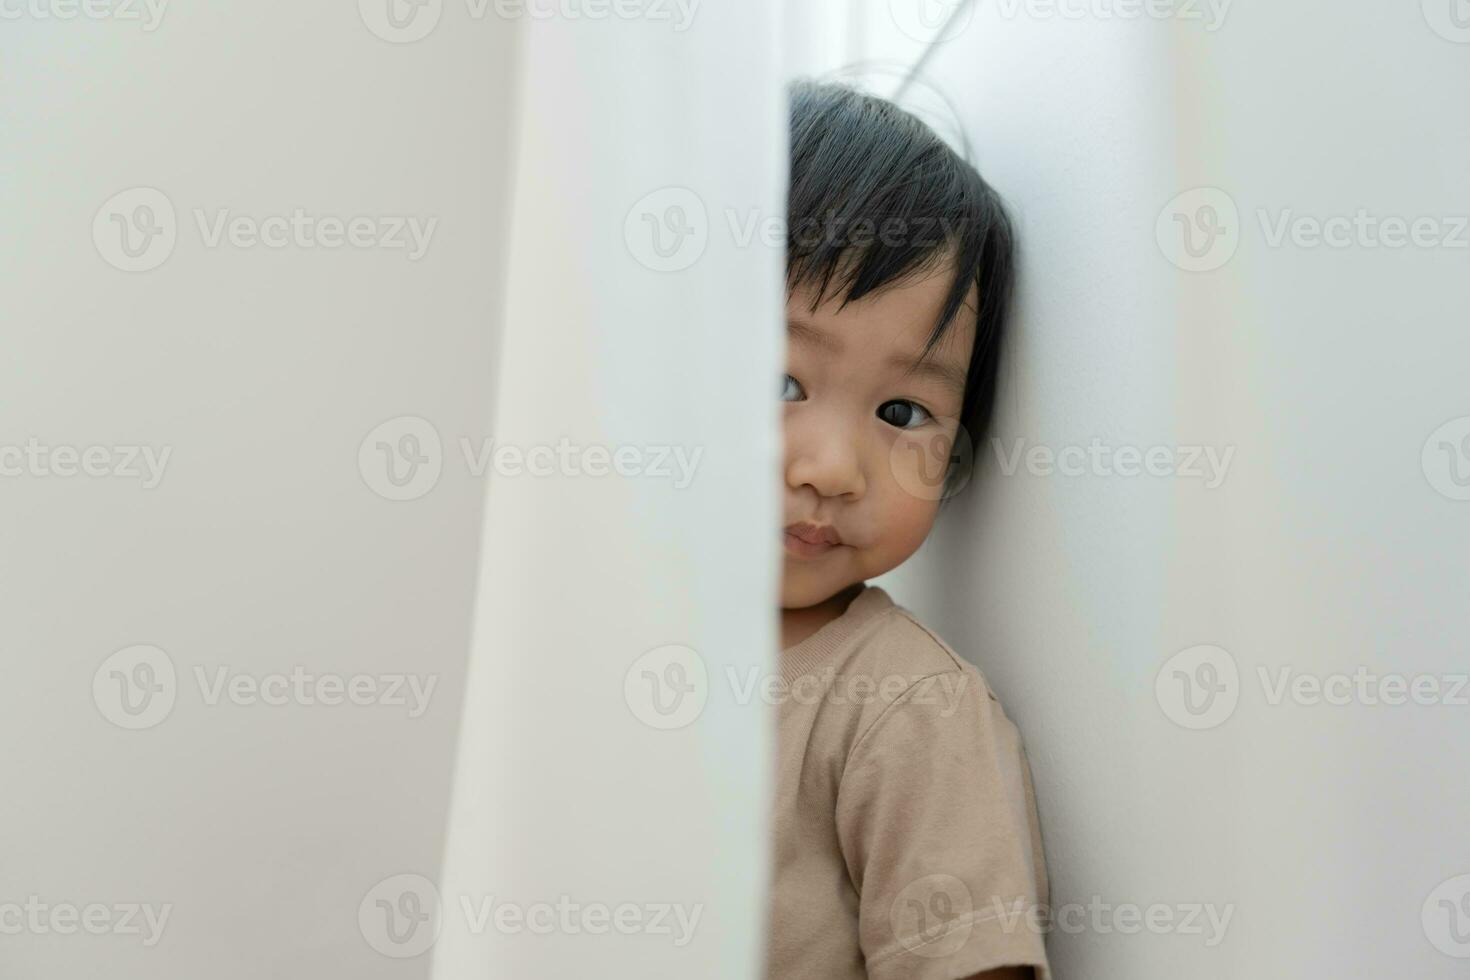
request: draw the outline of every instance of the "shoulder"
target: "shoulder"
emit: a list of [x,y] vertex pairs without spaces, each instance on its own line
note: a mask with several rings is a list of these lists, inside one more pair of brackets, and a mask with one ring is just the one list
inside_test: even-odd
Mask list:
[[974,731],[976,727],[1003,742],[1018,743],[1018,734],[980,668],[963,658],[935,631],[906,608],[894,603],[875,618],[837,667],[838,680],[846,690],[862,695],[851,699],[852,704],[861,706],[861,719],[854,729],[851,747],[855,752],[885,733],[918,729],[931,732],[959,727]]
[[[945,675],[964,675],[967,686],[971,685],[988,700],[999,702],[980,669],[962,657],[935,631],[904,606],[893,604],[877,617],[844,659],[843,672],[887,681],[886,687],[890,694],[885,703],[890,703],[906,696],[912,697],[925,682],[938,683],[937,679]],[[906,679],[908,683],[899,687],[899,679]]]

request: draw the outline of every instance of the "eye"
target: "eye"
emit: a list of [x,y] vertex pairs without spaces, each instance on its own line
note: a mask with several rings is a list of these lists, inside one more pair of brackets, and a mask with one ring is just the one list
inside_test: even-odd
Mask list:
[[921,406],[911,401],[901,399],[887,402],[879,408],[878,415],[882,420],[901,429],[914,429],[926,421],[933,421],[933,416]]
[[783,388],[781,397],[783,401],[794,400],[789,396],[794,388],[799,394],[801,390],[800,384],[789,374],[783,375]]

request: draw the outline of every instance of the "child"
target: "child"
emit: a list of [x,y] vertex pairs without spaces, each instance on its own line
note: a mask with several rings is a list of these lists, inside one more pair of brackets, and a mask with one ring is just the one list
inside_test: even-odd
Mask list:
[[788,372],[784,379],[784,541],[781,673],[791,686],[779,714],[774,874],[767,965],[768,980],[959,980],[973,977],[1050,979],[1042,932],[1047,880],[1027,760],[1016,729],[978,671],[869,580],[901,564],[919,548],[957,475],[954,465],[930,473],[925,459],[953,460],[949,446],[984,435],[994,398],[998,353],[1012,282],[1012,230],[995,192],[924,124],[890,103],[835,85],[801,81],[792,87],[788,275]]

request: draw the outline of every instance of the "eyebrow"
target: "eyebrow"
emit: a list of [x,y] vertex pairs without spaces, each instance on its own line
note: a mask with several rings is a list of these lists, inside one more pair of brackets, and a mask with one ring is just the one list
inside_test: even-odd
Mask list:
[[844,346],[839,339],[828,333],[801,319],[789,317],[787,322],[788,332],[794,339],[829,352],[839,352]]
[[[966,370],[951,362],[926,359],[921,361],[912,359],[901,354],[893,354],[888,359],[888,363],[892,366],[904,369],[906,374],[910,373],[926,377],[952,390],[962,398],[968,381]],[[842,342],[834,336],[801,319],[791,317],[787,321],[788,332],[792,339],[828,352],[839,352],[843,347]]]

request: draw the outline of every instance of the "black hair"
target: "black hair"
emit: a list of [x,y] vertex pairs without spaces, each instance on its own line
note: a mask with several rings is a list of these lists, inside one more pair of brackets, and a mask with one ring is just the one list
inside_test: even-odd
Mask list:
[[[971,165],[946,144],[927,124],[890,102],[838,83],[801,79],[790,85],[790,183],[788,201],[787,288],[813,287],[819,304],[836,289],[844,305],[949,261],[956,273],[941,314],[922,352],[925,358],[946,335],[974,285],[978,298],[976,331],[961,408],[959,439],[970,438],[972,453],[989,426],[995,401],[1001,344],[1014,286],[1014,229],[998,195]],[[957,445],[946,474],[947,483],[956,478]]]

